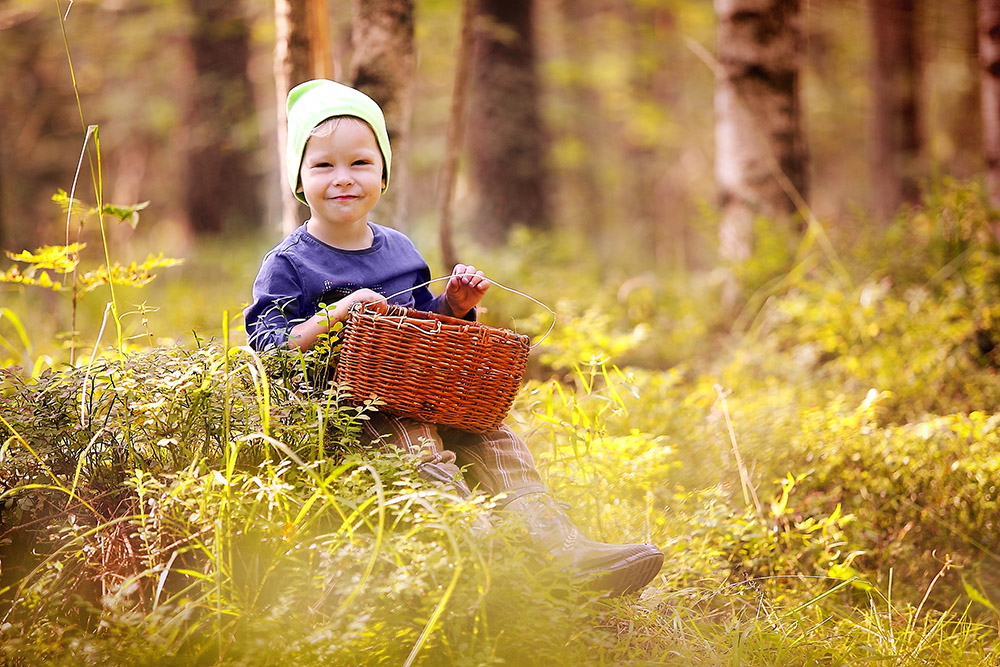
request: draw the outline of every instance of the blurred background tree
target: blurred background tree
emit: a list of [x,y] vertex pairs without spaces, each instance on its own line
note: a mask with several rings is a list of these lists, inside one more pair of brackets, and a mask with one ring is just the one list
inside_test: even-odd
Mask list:
[[184,188],[183,205],[188,225],[195,234],[221,234],[231,225],[235,229],[260,227],[263,223],[263,200],[260,196],[262,174],[257,165],[262,155],[257,146],[261,143],[255,120],[257,113],[249,77],[250,43],[248,21],[240,3],[229,0],[187,0],[191,23],[189,40],[194,74],[187,87],[189,98],[181,127],[187,142],[182,148],[184,156]]
[[983,148],[986,161],[988,193],[992,204],[1000,209],[1000,0],[978,0],[978,22],[977,39],[981,70],[981,106],[983,118]]
[[473,217],[477,238],[492,246],[501,245],[514,225],[542,228],[550,225],[548,144],[541,112],[541,87],[538,74],[536,41],[538,37],[533,0],[478,0],[475,4],[471,73],[472,78],[468,140],[470,151],[470,184],[476,204]]
[[753,224],[756,216],[780,219],[789,217],[797,211],[796,201],[805,202],[808,196],[808,165],[799,82],[803,49],[801,3],[797,0],[716,0],[715,7],[718,23],[718,67],[715,99],[716,179],[721,216],[719,232],[719,252],[725,260],[735,263],[747,261],[753,253]]
[[916,0],[869,0],[872,47],[871,84],[871,133],[870,148],[872,180],[872,208],[875,215],[884,220],[890,217],[903,202],[913,204],[919,201],[919,178],[923,139],[921,126],[922,64],[920,54]]
[[[71,183],[86,124],[100,124],[107,200],[123,203],[151,200],[146,224],[134,233],[178,256],[193,233],[226,234],[260,227],[264,246],[304,217],[301,208],[283,209],[279,124],[284,88],[318,74],[361,86],[386,106],[400,153],[392,196],[375,215],[382,222],[432,230],[437,220],[436,184],[444,156],[459,37],[460,0],[253,0],[216,6],[215,0],[112,2],[80,0],[62,8],[36,0],[8,0],[0,10],[0,84],[5,92],[0,117],[0,245],[15,250],[61,240],[59,213],[49,196]],[[645,266],[684,271],[716,263],[729,186],[714,178],[714,167],[733,166],[714,132],[727,116],[714,108],[718,72],[737,45],[727,30],[750,15],[715,10],[741,3],[692,0],[573,0],[494,2],[476,2],[476,55],[472,56],[467,124],[455,190],[455,224],[460,246],[475,238],[499,244],[520,225],[586,236],[602,256],[630,256],[637,272]],[[866,216],[883,218],[942,175],[964,178],[987,172],[985,127],[996,127],[988,92],[995,83],[995,0],[979,0],[979,47],[976,1],[919,0],[798,2],[744,2],[763,19],[760,30],[785,16],[783,81],[797,77],[797,90],[764,115],[777,159],[817,216],[846,232]],[[63,11],[85,118],[77,112],[59,25]],[[766,175],[757,175],[758,194],[775,187]],[[987,153],[995,174],[996,148]]]
[[[275,0],[275,32],[274,73],[276,92],[275,101],[278,154],[273,157],[276,173],[284,186],[283,171],[285,162],[283,151],[287,135],[285,108],[287,93],[295,84],[313,78],[331,78],[334,64],[331,59],[329,38],[330,24],[326,0]],[[281,228],[286,234],[308,216],[308,208],[297,199],[287,187],[281,187]]]
[[415,65],[414,8],[413,0],[353,0],[354,16],[351,42],[353,50],[350,75],[347,82],[378,100],[386,117],[387,129],[393,150],[401,159],[394,161],[392,178],[393,186],[387,191],[385,200],[380,202],[382,219],[396,227],[405,229],[409,224],[408,196],[410,188],[406,156],[409,151],[409,130],[412,120]]

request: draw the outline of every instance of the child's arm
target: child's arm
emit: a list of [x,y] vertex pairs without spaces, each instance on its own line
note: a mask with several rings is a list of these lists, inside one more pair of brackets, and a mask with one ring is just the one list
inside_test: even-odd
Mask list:
[[446,286],[444,302],[451,311],[451,315],[462,318],[479,303],[490,286],[490,283],[482,271],[477,271],[474,266],[468,266],[461,264],[457,264]]
[[293,349],[308,350],[315,344],[319,336],[328,332],[332,324],[346,319],[351,305],[356,302],[374,303],[385,300],[385,297],[367,288],[363,288],[355,291],[325,309],[318,312],[307,320],[296,325],[289,331],[288,346]]

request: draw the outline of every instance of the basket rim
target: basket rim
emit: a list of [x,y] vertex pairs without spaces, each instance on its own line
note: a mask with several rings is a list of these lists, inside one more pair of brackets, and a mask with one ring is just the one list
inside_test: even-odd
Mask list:
[[[515,339],[530,347],[530,336],[504,328],[491,326],[474,320],[467,320],[443,314],[411,308],[396,304],[389,304],[383,300],[377,302],[356,302],[349,308],[349,315],[368,316],[378,316],[388,319],[398,320],[398,325],[409,325],[423,333],[435,333],[441,330],[441,325],[467,330],[472,329],[481,329],[493,333],[497,333],[509,338]],[[417,323],[406,322],[407,318],[423,322],[436,322],[439,326],[435,331],[422,327]]]

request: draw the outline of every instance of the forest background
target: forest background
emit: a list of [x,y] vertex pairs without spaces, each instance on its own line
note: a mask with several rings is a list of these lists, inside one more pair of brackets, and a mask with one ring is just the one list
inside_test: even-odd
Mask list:
[[[400,130],[400,177],[379,217],[408,230],[435,227],[456,62],[473,61],[465,132],[458,145],[472,149],[463,159],[454,199],[460,235],[495,245],[517,224],[581,234],[608,257],[628,253],[638,265],[684,271],[707,267],[717,259],[720,198],[726,194],[716,183],[715,168],[731,158],[716,154],[715,83],[731,34],[715,55],[718,24],[710,2],[510,2],[507,16],[478,17],[477,35],[509,41],[507,77],[522,82],[497,84],[482,73],[500,69],[460,57],[460,3],[370,3],[369,12],[397,13],[413,32],[412,54],[352,55],[358,34],[351,2],[324,3],[326,33],[311,46],[326,52],[294,73],[300,78],[320,74],[351,82],[368,61],[392,57],[389,67],[413,73],[381,84],[393,129]],[[275,7],[269,3],[154,2],[122,4],[75,2],[63,9],[84,117],[78,112],[55,8],[21,0],[4,5],[2,73],[5,96],[0,134],[0,247],[14,251],[56,242],[64,220],[49,196],[72,182],[84,122],[105,128],[101,143],[106,201],[122,204],[150,201],[142,229],[116,237],[144,239],[170,256],[185,255],[196,237],[264,235],[263,246],[280,235],[283,215],[278,153],[280,93],[275,93]],[[917,179],[926,186],[943,175],[963,180],[985,171],[975,2],[873,3],[833,2],[788,4],[790,30],[776,39],[787,43],[788,69],[770,76],[794,76],[790,132],[798,133],[797,162],[781,163],[817,218],[839,229],[885,222],[903,199],[918,202]],[[488,151],[488,136],[509,136],[499,112],[488,113],[493,88],[499,90],[535,148],[530,156]],[[487,193],[532,187],[520,208],[490,200]],[[482,153],[509,162],[495,173],[478,164]],[[490,20],[502,28],[489,36]]]
[[[0,230],[0,419],[0,657],[14,665],[127,659],[141,664],[358,664],[703,664],[997,664],[1000,541],[996,536],[1000,327],[998,216],[1000,12],[997,2],[735,0],[417,1],[45,3],[8,0],[0,11]],[[456,257],[555,308],[558,322],[536,349],[509,421],[527,432],[545,479],[589,533],[612,542],[644,536],[668,552],[664,570],[641,597],[600,601],[508,550],[498,559],[470,527],[489,502],[462,503],[414,478],[398,457],[352,457],[350,443],[359,415],[329,386],[310,402],[317,359],[263,360],[245,353],[239,316],[261,257],[305,212],[288,208],[280,167],[282,89],[314,75],[366,87],[387,109],[395,150],[393,184],[372,217],[410,233],[440,276]],[[483,318],[543,338],[551,318],[532,303],[494,289]]]

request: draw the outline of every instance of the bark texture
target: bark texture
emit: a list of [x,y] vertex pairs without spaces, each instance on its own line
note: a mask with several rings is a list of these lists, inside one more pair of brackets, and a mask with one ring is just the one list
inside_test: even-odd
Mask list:
[[920,58],[918,48],[918,27],[915,0],[869,0],[873,56],[871,78],[871,129],[870,152],[873,213],[882,221],[892,216],[902,203],[915,203],[920,198],[917,180],[922,143],[919,96],[921,87]]
[[995,207],[1000,208],[1000,0],[978,0],[978,48],[981,67],[981,96],[983,127],[983,151],[986,163],[986,183],[990,203]]
[[714,0],[718,23],[718,72],[715,97],[716,125],[716,177],[722,217],[719,232],[720,254],[731,262],[745,261],[753,251],[753,221],[756,216],[783,217],[795,213],[795,197],[806,199],[808,194],[807,151],[803,133],[799,83],[802,42],[800,0]]
[[280,176],[282,209],[281,226],[283,234],[289,233],[308,217],[308,208],[296,199],[287,184],[285,154],[287,138],[286,99],[289,90],[297,84],[315,77],[327,77],[330,59],[328,40],[324,39],[328,31],[328,21],[324,0],[275,0],[275,46],[274,69],[276,94],[278,155],[278,172]]
[[469,74],[468,63],[472,48],[472,34],[473,0],[462,0],[459,43],[447,132],[445,154],[438,181],[439,238],[442,260],[445,270],[451,270],[459,260],[454,240],[453,227],[453,198],[458,172],[458,165],[464,131],[465,111]]
[[549,224],[549,190],[546,171],[547,143],[540,114],[540,87],[536,70],[535,32],[532,0],[478,0],[476,7],[476,22],[468,135],[470,154],[471,189],[476,202],[474,223],[479,240],[488,245],[500,245],[514,226],[545,227]]
[[249,29],[240,4],[225,0],[188,0],[195,21],[190,38],[191,50],[196,76],[191,88],[191,98],[187,115],[189,132],[186,159],[184,206],[193,232],[197,234],[215,234],[223,231],[229,222],[240,225],[261,225],[264,208],[260,186],[262,179],[254,163],[257,135],[254,118],[255,108],[248,68],[250,54]]

